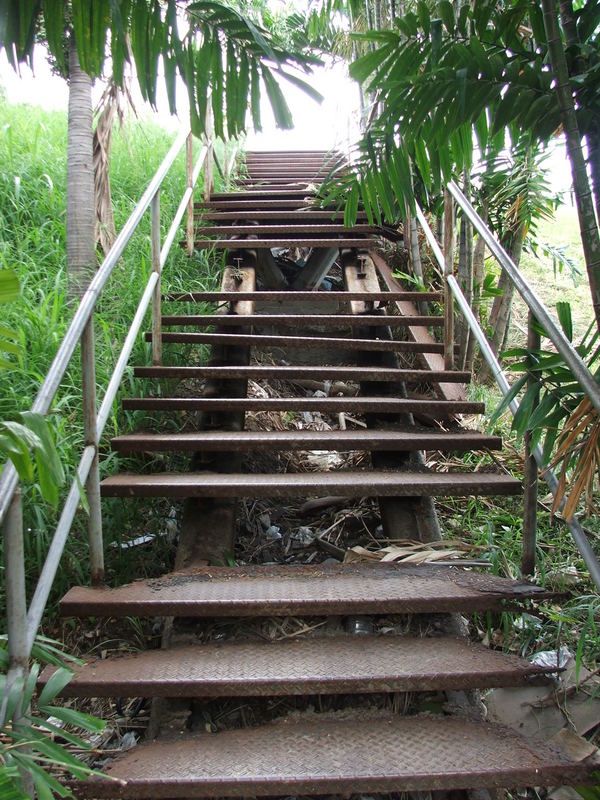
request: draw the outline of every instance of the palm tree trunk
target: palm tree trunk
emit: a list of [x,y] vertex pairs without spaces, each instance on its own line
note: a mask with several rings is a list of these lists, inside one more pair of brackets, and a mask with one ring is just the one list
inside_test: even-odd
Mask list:
[[580,40],[578,33],[572,0],[559,0],[559,8],[561,24],[565,37],[565,42],[568,48],[573,48],[573,61],[570,75],[580,74],[585,68],[585,62],[579,50]]
[[[565,42],[572,54],[571,62],[569,66],[570,77],[582,74],[585,70],[585,60],[581,51],[581,42],[577,28],[572,0],[559,0],[560,21],[565,37]],[[600,133],[598,115],[592,109],[588,109],[594,118],[585,130],[585,136],[588,149],[588,161],[597,217],[600,219]]]
[[[508,329],[510,320],[515,287],[503,268],[498,283],[498,289],[503,293],[495,298],[489,320],[489,326],[493,331],[491,345],[494,353],[498,354],[503,348],[508,336]],[[502,243],[516,266],[519,266],[525,233],[525,225],[520,225],[511,235],[510,240]],[[480,369],[479,375],[481,382],[487,380],[489,373],[489,367],[486,361]]]
[[381,30],[382,28],[381,2],[382,0],[374,0],[374,24],[376,30]]
[[559,27],[555,0],[542,0],[543,16],[547,39],[550,62],[556,83],[557,98],[566,138],[568,156],[570,161],[582,242],[597,328],[600,332],[600,239],[581,141],[581,137],[575,112],[567,65]]
[[71,36],[69,52],[68,150],[66,196],[67,213],[66,219],[68,292],[71,300],[80,297],[89,282],[95,267],[94,232],[94,183],[92,137],[92,113],[91,78],[80,68],[74,37]]
[[597,123],[593,123],[591,127],[586,134],[586,140],[588,148],[588,159],[589,165],[597,217],[600,219],[600,129]]

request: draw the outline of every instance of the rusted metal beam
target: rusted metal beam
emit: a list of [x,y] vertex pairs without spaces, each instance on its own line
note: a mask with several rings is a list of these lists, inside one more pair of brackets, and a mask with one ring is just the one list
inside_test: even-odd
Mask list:
[[[335,348],[349,350],[410,352],[415,353],[420,352],[443,353],[443,345],[439,343],[425,343],[375,339],[353,339],[340,337],[278,335],[248,334],[206,333],[183,333],[163,333],[162,338],[164,343],[183,343],[237,345],[243,345],[251,347],[276,346],[281,347],[324,348]],[[151,341],[152,334],[148,331],[145,335],[146,341]]]
[[499,450],[502,446],[502,438],[469,431],[452,433],[431,431],[422,429],[404,430],[342,430],[320,431],[295,430],[291,431],[207,431],[173,434],[140,433],[125,435],[111,439],[111,449],[124,453],[203,450],[252,451],[256,449],[265,450],[335,450],[339,451],[360,450],[372,451],[376,450],[407,451],[423,450],[458,451],[462,452],[485,449]]
[[189,411],[204,410],[228,410],[241,409],[245,410],[284,411],[290,410],[305,411],[317,411],[337,413],[341,411],[354,412],[376,412],[392,414],[419,412],[437,417],[447,417],[456,414],[479,414],[485,412],[483,403],[468,400],[460,403],[425,398],[421,399],[384,397],[324,397],[256,398],[222,397],[216,398],[196,397],[147,397],[143,398],[123,398],[122,405],[125,410],[185,410]]
[[195,244],[196,249],[267,249],[280,248],[287,249],[291,247],[322,248],[340,247],[363,248],[373,247],[377,244],[377,240],[370,238],[344,238],[333,234],[331,238],[303,238],[296,236],[289,236],[279,239],[259,239],[255,238],[241,239],[222,239],[210,240],[196,239]]
[[197,302],[211,301],[224,303],[238,298],[257,302],[266,301],[294,301],[323,302],[339,301],[348,302],[358,300],[368,300],[372,302],[391,302],[401,300],[412,300],[419,299],[440,301],[442,296],[440,292],[415,292],[403,291],[365,292],[359,292],[333,291],[329,292],[301,291],[287,291],[279,292],[273,291],[239,292],[235,293],[206,291],[202,292],[182,292],[170,293],[165,296],[166,300]]
[[166,326],[199,326],[222,325],[261,324],[271,326],[300,327],[316,325],[330,328],[338,326],[365,327],[374,326],[379,327],[383,325],[393,328],[413,326],[438,327],[443,326],[444,321],[442,316],[419,316],[409,319],[404,317],[392,316],[334,314],[330,315],[302,314],[255,314],[244,319],[234,318],[230,320],[231,314],[218,319],[213,315],[163,315],[162,324]]
[[277,378],[281,380],[310,379],[330,382],[341,381],[353,382],[363,380],[371,382],[392,381],[402,381],[406,383],[426,383],[440,380],[467,383],[471,377],[469,372],[452,372],[380,367],[308,366],[301,365],[285,366],[253,365],[249,366],[164,366],[160,367],[140,366],[134,368],[134,376],[139,378],[198,379],[214,377],[224,379],[246,377],[257,380],[267,378]]

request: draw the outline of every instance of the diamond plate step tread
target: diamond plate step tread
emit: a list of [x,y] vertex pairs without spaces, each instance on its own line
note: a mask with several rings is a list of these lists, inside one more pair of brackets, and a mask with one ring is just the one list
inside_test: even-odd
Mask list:
[[477,449],[502,449],[502,438],[469,431],[459,432],[371,430],[316,431],[299,430],[295,431],[204,431],[173,434],[128,434],[111,439],[111,448],[120,452],[150,451],[155,452],[178,451],[249,451],[257,449],[312,449],[390,451],[440,450],[470,451]]
[[[430,691],[444,689],[464,689],[522,685],[533,675],[556,671],[555,667],[539,668],[527,661],[449,636],[422,638],[407,636],[320,636],[268,643],[236,641],[178,647],[167,650],[160,649],[119,657],[95,660],[86,665],[74,667],[74,676],[62,692],[62,696],[77,697],[93,696],[194,697],[295,695],[327,693]],[[44,686],[55,668],[48,667],[37,684]]]
[[84,587],[73,587],[60,602],[61,613],[66,616],[157,616],[211,617],[361,614],[461,612],[504,608],[506,602],[520,605],[522,600],[551,598],[553,594],[527,582],[518,583],[492,575],[477,573],[459,568],[430,565],[380,564],[341,565],[334,564],[278,566],[205,567],[166,575],[157,579],[142,580],[113,589]]
[[489,473],[441,473],[394,471],[343,471],[303,473],[212,473],[206,472],[142,474],[122,473],[104,479],[101,483],[101,496],[140,497],[276,497],[336,495],[350,497],[424,497],[494,495],[519,495],[522,491],[522,483],[508,475]]
[[[589,769],[546,745],[525,740],[512,731],[491,724],[461,719],[420,716],[369,720],[318,720],[315,714],[310,722],[283,721],[261,727],[217,733],[188,734],[173,740],[160,740],[133,748],[104,768],[107,777],[78,784],[77,795],[81,798],[168,798],[172,800],[211,796],[222,797],[405,791],[478,788],[512,788],[557,783],[578,783],[589,777]],[[114,785],[110,778],[128,781],[125,786]]]

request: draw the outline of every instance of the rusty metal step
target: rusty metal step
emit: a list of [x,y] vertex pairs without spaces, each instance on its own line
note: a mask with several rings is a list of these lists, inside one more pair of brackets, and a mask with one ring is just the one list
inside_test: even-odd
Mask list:
[[322,169],[326,167],[330,167],[338,161],[335,158],[331,161],[322,157],[304,156],[288,156],[275,162],[268,158],[252,158],[246,161],[245,166],[250,173],[255,169],[275,169],[282,175],[286,174],[290,168],[295,169],[299,168],[314,169]]
[[325,169],[329,170],[334,164],[338,163],[336,159],[330,161],[327,159],[311,157],[289,156],[277,162],[264,158],[253,158],[245,164],[248,175],[257,170],[265,171],[269,170],[282,176],[286,176],[291,171],[305,170],[309,171],[312,170],[317,171]]
[[254,238],[236,239],[196,239],[193,246],[197,249],[266,249],[295,247],[318,248],[341,247],[354,248],[371,248],[378,245],[378,240],[370,238],[347,238],[333,235],[329,238],[301,238],[290,234],[286,238],[276,239],[258,239]]
[[[371,793],[535,786],[541,783],[559,785],[589,781],[591,770],[545,744],[525,740],[512,730],[483,722],[439,716],[393,717],[378,719],[321,719],[314,714],[309,721],[288,721],[246,729],[226,731],[216,734],[200,733],[138,745],[103,768],[105,776],[78,783],[77,794],[79,798],[168,798],[174,800],[213,796],[220,797]],[[120,785],[114,779],[127,782]]]
[[263,498],[308,496],[383,497],[446,497],[516,495],[522,492],[522,482],[504,474],[482,473],[446,473],[366,470],[362,471],[344,470],[340,471],[301,473],[210,473],[206,472],[139,474],[121,473],[104,479],[101,483],[101,494],[106,497],[234,497]]
[[308,195],[315,194],[299,188],[283,188],[272,190],[258,189],[230,192],[212,193],[209,198],[211,201],[216,200],[226,200],[231,199],[235,200],[256,199],[275,199],[280,198],[290,199],[299,198],[303,199]]
[[[208,333],[185,332],[175,333],[166,332],[161,335],[162,343],[213,344],[253,347],[273,346],[279,347],[316,348],[328,349],[333,348],[346,350],[363,351],[429,353],[444,354],[444,344],[433,342],[396,341],[398,340],[335,337],[283,335]],[[145,332],[145,341],[152,341],[152,332]]]
[[184,410],[188,412],[197,411],[233,410],[244,411],[318,411],[324,413],[372,413],[395,414],[412,413],[431,416],[438,418],[446,418],[459,414],[483,414],[485,409],[483,403],[470,401],[451,401],[426,398],[352,397],[295,397],[281,398],[179,397],[161,397],[123,398],[122,407],[126,410],[166,411]]
[[144,579],[112,589],[77,586],[70,589],[59,603],[62,616],[173,616],[203,618],[211,617],[382,614],[471,612],[516,607],[528,599],[545,600],[553,594],[528,582],[517,582],[486,573],[481,574],[458,567],[387,563],[329,564],[313,565],[250,565],[234,567],[200,567],[189,571],[167,574],[155,579]]
[[262,314],[240,315],[231,314],[218,316],[214,315],[163,315],[162,320],[163,325],[170,326],[202,326],[217,325],[222,326],[235,325],[262,324],[272,326],[297,326],[301,329],[312,325],[331,328],[336,326],[363,327],[371,326],[378,327],[442,327],[445,319],[440,315],[422,316],[366,315],[336,314]]
[[402,430],[346,430],[314,431],[303,430],[285,431],[206,431],[172,434],[137,433],[119,436],[111,440],[112,449],[122,453],[181,451],[247,451],[276,449],[281,450],[322,450],[409,451],[432,450],[465,452],[486,449],[500,450],[502,446],[501,437],[487,435],[472,431],[454,432],[429,431],[420,429],[418,431]]
[[378,229],[374,226],[366,225],[356,225],[352,227],[346,227],[342,224],[331,223],[327,224],[287,225],[238,225],[204,226],[196,227],[195,236],[229,235],[233,236],[246,235],[269,235],[276,234],[284,238],[290,237],[295,238],[302,234],[310,235],[319,234],[378,234]]
[[442,301],[442,294],[438,292],[393,291],[381,292],[356,292],[334,291],[329,292],[307,291],[291,291],[222,292],[218,291],[186,292],[171,293],[164,296],[163,300],[174,301],[203,302],[216,302],[221,303],[241,300],[290,302],[323,302],[338,301],[349,302],[358,300],[378,302],[411,301]]
[[305,193],[312,196],[316,196],[325,179],[327,171],[320,172],[316,169],[306,171],[291,173],[285,173],[282,175],[278,175],[270,171],[263,170],[249,173],[248,179],[252,181],[252,185],[244,184],[238,184],[238,188],[242,190],[256,188],[261,188],[260,184],[274,184],[280,186],[287,186],[292,185],[291,188],[296,188],[294,184],[306,187]]
[[334,162],[345,159],[341,154],[335,154],[331,155],[325,152],[313,153],[305,153],[301,152],[295,153],[285,153],[278,154],[276,158],[270,154],[256,153],[247,153],[245,161],[246,165],[263,162],[269,164],[283,167],[286,163],[290,162],[294,164],[308,161],[320,165],[326,164],[330,161]]
[[[211,211],[196,212],[193,219],[202,220],[221,221],[228,220],[239,220],[278,221],[283,222],[293,220],[308,223],[314,220],[320,221],[327,220],[332,222],[343,221],[344,216],[342,212],[314,209],[309,209],[302,211],[279,211],[273,210],[269,211],[248,209],[241,211]],[[363,221],[367,219],[365,212],[357,212],[357,221]]]
[[321,163],[314,166],[310,164],[298,164],[296,165],[290,164],[280,167],[276,164],[254,164],[247,170],[251,177],[275,177],[279,176],[288,177],[293,177],[300,176],[310,178],[319,176],[323,177],[327,173],[327,169],[325,165]]
[[[62,697],[232,697],[451,690],[524,685],[531,676],[555,671],[555,667],[542,668],[515,656],[509,656],[455,637],[369,636],[308,637],[271,643],[251,641],[235,641],[153,650],[121,657],[99,659],[74,668],[74,676],[62,692]],[[54,670],[47,667],[37,684],[44,687]]]
[[139,366],[134,368],[134,376],[142,378],[193,379],[209,378],[222,379],[252,378],[256,380],[264,378],[274,378],[291,381],[308,379],[333,382],[338,381],[355,382],[359,381],[390,382],[400,381],[408,384],[437,382],[454,383],[468,383],[472,377],[469,372],[437,370],[370,367],[308,366],[253,366],[200,366],[196,367],[178,366]]
[[[195,209],[230,209],[234,208],[243,210],[244,209],[255,210],[257,205],[255,200],[248,200],[232,201],[221,200],[217,201],[207,201],[197,202],[193,205]],[[311,208],[311,204],[306,205],[303,201],[291,200],[265,200],[260,203],[261,209],[293,209],[298,210],[302,208]]]

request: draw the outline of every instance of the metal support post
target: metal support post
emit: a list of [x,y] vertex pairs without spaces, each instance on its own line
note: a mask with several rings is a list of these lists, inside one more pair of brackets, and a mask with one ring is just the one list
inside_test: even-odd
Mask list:
[[151,207],[151,251],[152,269],[158,276],[153,295],[152,310],[152,362],[154,366],[162,365],[162,345],[161,292],[160,229],[160,193],[157,191],[152,200]]
[[186,232],[187,256],[192,257],[194,246],[194,212],[193,189],[194,182],[193,177],[193,136],[190,131],[186,141],[186,189],[192,189],[187,207]]
[[27,614],[25,580],[22,505],[21,491],[18,487],[14,493],[3,526],[6,603],[9,661],[9,670],[22,675],[26,672],[28,665],[27,631],[26,618]]
[[[9,666],[5,690],[0,711],[0,727],[6,724],[6,704],[10,690],[15,681],[22,681],[24,686],[29,670],[29,658],[30,652],[27,640],[27,618],[24,555],[22,500],[20,488],[16,487],[3,524],[6,602]],[[22,700],[21,707],[15,708],[12,724],[24,731],[30,723],[25,716],[27,709],[22,707]],[[34,797],[33,779],[29,773],[22,771],[21,775],[24,792],[28,796]]]
[[[532,435],[530,431],[526,431],[524,438],[525,442],[524,498],[523,531],[522,560],[521,570],[523,575],[533,575],[535,571],[535,566],[537,523],[538,477],[538,465],[532,451],[531,442]],[[541,343],[540,335],[535,328],[535,318],[530,310],[528,317],[528,332],[527,347],[530,352],[539,350]],[[534,401],[534,407],[538,407],[539,393]],[[535,380],[529,376],[528,386]],[[530,354],[529,361],[533,359]]]
[[88,538],[90,554],[90,569],[92,585],[101,585],[104,580],[104,562],[98,447],[95,358],[94,333],[93,315],[87,323],[82,333],[81,340],[82,385],[83,415],[85,446],[90,445],[94,447],[95,453],[86,483],[86,494],[89,507],[88,532]]
[[448,282],[448,277],[454,275],[454,201],[449,192],[445,189],[444,198],[444,322],[444,368],[451,371],[454,367],[454,306],[453,295]]

